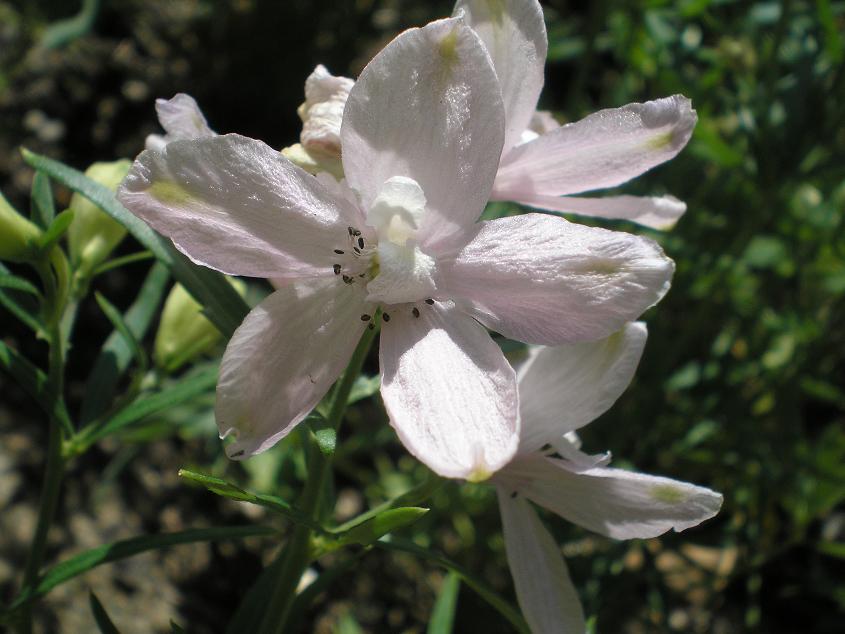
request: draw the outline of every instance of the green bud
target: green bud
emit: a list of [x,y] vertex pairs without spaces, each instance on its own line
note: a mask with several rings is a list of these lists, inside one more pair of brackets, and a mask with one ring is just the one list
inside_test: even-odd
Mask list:
[[0,260],[15,262],[34,262],[40,258],[38,246],[38,241],[42,234],[41,230],[33,223],[16,211],[0,193]]
[[[171,290],[165,302],[154,344],[154,356],[157,366],[170,374],[198,356],[211,351],[221,339],[221,333],[202,313],[202,307],[185,289],[182,285],[177,283]],[[229,278],[229,281],[242,296],[247,288],[242,281]]]
[[[102,263],[127,234],[126,229],[86,198],[79,194],[74,194],[71,199],[69,208],[74,211],[74,219],[68,231],[69,250],[72,264],[84,276],[90,275],[97,266]],[[114,192],[128,172],[132,162],[124,158],[113,162],[94,163],[86,171],[84,175]]]

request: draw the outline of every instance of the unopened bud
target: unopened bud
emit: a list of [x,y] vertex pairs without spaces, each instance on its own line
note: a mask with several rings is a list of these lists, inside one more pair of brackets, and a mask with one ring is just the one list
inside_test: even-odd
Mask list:
[[16,211],[0,193],[0,260],[15,262],[30,262],[39,259],[38,241],[42,234],[41,230],[33,223]]
[[[183,365],[201,355],[211,351],[221,339],[221,333],[202,313],[202,307],[185,289],[182,285],[177,283],[172,289],[165,302],[154,344],[154,356],[157,366],[168,373],[176,371]],[[247,288],[242,281],[230,278],[229,282],[242,296]]]
[[[73,266],[85,276],[89,275],[97,266],[103,262],[126,235],[126,229],[97,206],[86,198],[79,194],[74,194],[71,199],[69,208],[74,211],[74,219],[68,230],[69,251]],[[86,171],[84,175],[114,192],[128,172],[132,162],[126,159],[111,162],[94,163]]]

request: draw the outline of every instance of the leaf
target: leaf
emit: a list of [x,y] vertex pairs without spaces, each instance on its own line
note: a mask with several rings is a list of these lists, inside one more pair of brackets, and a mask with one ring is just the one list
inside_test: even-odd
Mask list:
[[272,527],[257,525],[245,525],[191,529],[178,532],[141,536],[99,546],[79,554],[56,565],[40,577],[35,587],[24,590],[9,608],[15,609],[47,593],[57,586],[98,566],[128,558],[141,553],[181,544],[239,539],[250,537],[275,535],[279,532]]
[[[87,424],[106,410],[114,397],[116,386],[132,358],[132,350],[116,329],[104,343],[87,380],[85,394],[82,404],[80,418],[82,424]],[[151,268],[135,300],[122,317],[123,322],[137,341],[144,337],[161,303],[169,277],[167,269],[162,263],[156,263]]]
[[111,620],[101,603],[93,592],[89,592],[89,603],[96,623],[101,634],[120,634],[119,631]]
[[179,476],[203,486],[211,492],[224,497],[238,501],[246,502],[262,506],[282,515],[295,523],[303,525],[319,533],[326,533],[325,529],[319,524],[281,498],[274,496],[249,492],[229,482],[217,477],[201,474],[184,469],[180,469]]
[[453,629],[454,619],[460,585],[460,578],[457,573],[450,571],[445,578],[436,599],[427,629],[427,634],[451,634]]
[[171,630],[171,634],[187,634],[186,630],[172,620],[170,622]]
[[845,542],[823,541],[817,543],[816,547],[819,552],[836,558],[845,560]]
[[32,283],[25,279],[15,275],[6,273],[0,273],[0,287],[5,288],[9,288],[14,290],[18,290],[29,293],[36,296],[40,296],[40,292]]
[[51,393],[47,375],[19,353],[0,340],[0,366],[10,373],[24,389],[38,404],[47,415],[59,421],[66,433],[73,434],[75,430],[63,400],[54,398]]
[[226,634],[241,634],[245,632],[258,632],[267,606],[271,599],[283,562],[283,551],[281,551],[270,565],[265,567],[239,604],[226,629]]
[[148,225],[124,208],[109,189],[86,177],[82,173],[59,162],[22,149],[24,160],[31,166],[46,173],[56,181],[84,196],[125,227],[144,247],[152,252],[156,258],[170,268],[173,275],[206,310],[207,317],[229,338],[249,311],[249,307],[222,274],[191,262],[167,241],[152,230]]
[[45,229],[50,226],[55,216],[55,208],[53,194],[49,178],[42,171],[36,171],[32,181],[31,196],[31,218],[33,222],[41,228]]
[[56,216],[38,240],[38,247],[42,253],[48,253],[65,234],[73,220],[74,214],[73,210],[67,209]]
[[42,47],[47,49],[58,48],[74,40],[87,34],[93,27],[100,5],[100,0],[83,0],[82,6],[79,12],[71,17],[53,22],[47,26],[42,35],[40,43]]
[[[38,314],[38,306],[29,298],[21,298],[29,301],[23,302],[0,288],[0,304],[38,335],[44,335],[45,329]],[[0,273],[7,275],[11,275],[9,269],[0,262]]]
[[103,312],[124,341],[142,372],[148,368],[148,362],[146,354],[129,328],[118,310],[100,293],[96,291],[95,299]]
[[339,538],[333,544],[329,544],[327,552],[346,545],[354,544],[368,546],[388,533],[411,524],[427,513],[430,509],[419,507],[402,507],[381,512],[372,518],[340,534]]
[[87,447],[101,439],[129,425],[157,412],[184,402],[208,391],[216,384],[217,368],[213,367],[204,369],[181,380],[172,386],[157,393],[152,394],[146,393],[140,395],[133,403],[102,423],[93,422],[75,437],[71,444],[71,450],[77,453],[84,451]]
[[474,576],[461,566],[444,556],[421,547],[411,541],[391,536],[375,542],[374,546],[384,550],[410,553],[454,572],[476,593],[510,622],[517,631],[523,634],[531,634],[527,624],[521,615],[510,603],[500,596],[482,580]]

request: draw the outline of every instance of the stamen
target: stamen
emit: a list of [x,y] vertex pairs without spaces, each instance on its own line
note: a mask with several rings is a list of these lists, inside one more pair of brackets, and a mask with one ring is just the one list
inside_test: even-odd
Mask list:
[[434,304],[434,300],[430,298],[427,298],[425,301],[425,303],[429,305],[433,305]]
[[363,321],[368,321],[371,319],[371,315],[367,314],[362,314],[359,318]]
[[358,247],[362,249],[364,248],[364,240],[362,237],[358,237],[357,244],[358,242]]
[[418,308],[413,306],[412,313],[415,318],[419,318],[420,314],[420,312]]
[[384,322],[389,322],[390,320],[390,316],[388,313],[384,312],[382,316]]
[[373,330],[375,328],[375,324],[371,322],[371,323],[368,324],[368,329]]
[[356,236],[362,236],[361,231],[354,228],[353,227],[351,235]]
[[333,267],[334,274],[337,275],[341,273],[341,268],[342,268],[340,264],[334,264]]
[[353,250],[355,254],[359,255],[361,254],[361,250],[357,247],[353,247]]
[[334,253],[337,254],[341,255],[344,254],[344,251],[339,249],[334,249]]
[[352,236],[354,231],[355,231],[353,227],[352,226],[348,226],[348,232],[349,236]]
[[352,277],[345,275],[343,275],[342,278],[345,284],[350,284],[354,283],[354,279]]

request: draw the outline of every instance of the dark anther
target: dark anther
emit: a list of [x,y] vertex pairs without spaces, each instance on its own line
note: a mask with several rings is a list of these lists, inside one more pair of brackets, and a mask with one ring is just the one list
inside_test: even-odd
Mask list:
[[413,306],[412,313],[415,318],[419,318],[420,314],[420,312],[418,308]]
[[362,314],[360,317],[361,320],[367,322],[365,321],[369,321],[371,319],[371,315],[367,314]]
[[353,235],[355,230],[354,229],[353,227],[349,226],[348,228],[348,232],[351,237]]
[[360,278],[364,278],[366,277],[366,273],[362,273],[357,276]]
[[342,268],[340,264],[334,264],[333,267],[334,274],[337,275],[341,273],[341,268]]
[[390,320],[390,315],[387,313],[383,313],[382,317],[384,322],[389,322]]
[[352,231],[351,235],[355,236],[359,236],[361,235],[361,231],[353,228]]
[[357,241],[359,248],[364,248],[364,239],[361,237],[359,237]]
[[357,254],[360,255],[361,253],[360,249],[357,247],[353,247],[353,251]]
[[434,300],[430,298],[429,298],[425,300],[425,303],[429,304],[427,305],[432,305],[434,304]]
[[334,252],[335,254],[339,254],[340,255],[344,254],[344,251],[339,249],[335,249]]
[[373,330],[375,328],[375,324],[371,322],[371,323],[368,324],[368,329]]
[[346,275],[343,275],[342,278],[345,284],[351,284],[355,281],[354,280],[352,277]]

